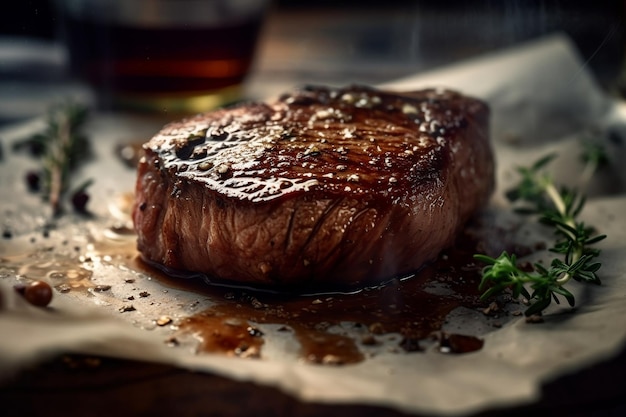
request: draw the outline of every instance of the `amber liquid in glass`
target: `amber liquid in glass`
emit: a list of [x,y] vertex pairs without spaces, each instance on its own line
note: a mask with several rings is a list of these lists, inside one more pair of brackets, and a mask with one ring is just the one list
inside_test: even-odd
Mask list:
[[242,82],[250,70],[262,20],[260,16],[217,27],[132,27],[119,24],[76,19],[67,15],[66,26],[70,65],[73,74],[93,85],[101,96],[117,101],[138,102],[142,101],[149,106],[150,99],[156,102],[165,98],[185,98],[216,94],[237,88]]

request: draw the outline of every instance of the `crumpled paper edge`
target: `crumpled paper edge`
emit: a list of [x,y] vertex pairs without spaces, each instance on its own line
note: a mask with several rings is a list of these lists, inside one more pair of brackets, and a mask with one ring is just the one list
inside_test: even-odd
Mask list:
[[[3,334],[33,335],[31,347],[26,351],[6,337],[0,344],[0,375],[7,375],[25,365],[66,350],[175,364],[184,368],[212,372],[233,378],[276,386],[303,400],[333,403],[354,403],[382,405],[408,412],[447,414],[464,414],[491,408],[533,402],[539,397],[541,382],[610,357],[624,344],[624,287],[620,282],[626,267],[622,259],[626,237],[623,225],[617,227],[607,219],[601,226],[610,231],[611,238],[602,245],[606,265],[603,270],[605,285],[593,290],[593,303],[579,307],[578,312],[564,321],[577,324],[575,329],[568,328],[559,318],[537,326],[528,326],[521,320],[500,330],[485,335],[485,348],[478,352],[461,356],[445,356],[433,352],[377,357],[362,364],[337,368],[313,366],[301,363],[283,363],[243,360],[211,355],[193,355],[164,347],[161,339],[148,332],[138,330],[128,323],[94,309],[77,308],[61,296],[53,302],[54,314],[49,314],[21,303],[9,288],[2,288],[8,307],[0,316],[0,328]],[[422,86],[444,85],[497,102],[505,90],[483,90],[471,80],[488,71],[500,71],[514,63],[516,58],[539,59],[539,67],[549,58],[555,59],[569,69],[581,67],[574,50],[566,39],[555,37],[495,56],[491,56],[455,68],[393,83],[393,88],[418,88]],[[578,103],[584,94],[584,111],[578,107],[577,115],[585,114],[592,121],[603,117],[609,105],[603,95],[594,93],[593,82],[583,71],[575,76],[585,87],[570,89],[573,95],[567,99]],[[621,214],[626,207],[623,197],[591,201],[585,214],[592,213],[594,225],[606,213]],[[508,107],[494,109],[496,131],[515,110],[520,104],[514,96],[507,96]],[[537,115],[531,111],[517,115],[533,126],[538,122]],[[576,345],[577,341],[593,337],[599,343]],[[55,336],[50,339],[37,339],[45,330]],[[550,358],[561,356],[565,359],[556,365]],[[476,369],[489,378],[476,379]],[[468,79],[456,79],[455,74],[464,74]],[[599,328],[598,322],[610,324]]]

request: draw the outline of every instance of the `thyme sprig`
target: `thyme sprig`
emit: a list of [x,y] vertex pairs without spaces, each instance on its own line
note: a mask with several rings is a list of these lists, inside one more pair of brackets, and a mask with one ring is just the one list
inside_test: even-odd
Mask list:
[[[540,159],[531,166],[518,168],[521,179],[517,186],[507,193],[507,199],[523,204],[515,210],[523,214],[536,215],[541,223],[554,228],[556,241],[549,250],[562,256],[553,259],[548,267],[536,262],[533,271],[525,271],[518,266],[516,255],[504,252],[496,258],[481,254],[474,255],[475,259],[485,264],[479,288],[485,291],[480,298],[486,299],[509,288],[516,299],[523,295],[531,304],[524,314],[528,316],[540,313],[548,307],[553,301],[559,305],[559,296],[565,298],[570,306],[575,306],[575,296],[564,286],[571,280],[596,284],[601,284],[596,273],[602,265],[594,260],[601,252],[590,246],[604,239],[606,235],[595,235],[593,229],[576,219],[585,205],[585,196],[573,189],[558,186],[544,168],[557,156],[550,154]],[[606,161],[606,157],[599,146],[589,146],[583,156],[586,166],[583,172],[583,181],[587,182],[594,171]]]
[[[41,160],[41,170],[30,178],[37,179],[31,187],[41,192],[42,196],[51,206],[54,216],[60,215],[63,210],[63,201],[69,193],[72,182],[72,174],[77,167],[91,156],[89,142],[85,134],[81,130],[88,116],[88,111],[86,107],[72,102],[67,102],[60,105],[52,107],[47,116],[47,121],[45,129],[17,143],[14,148],[18,150],[23,149],[28,149],[31,155]],[[76,187],[74,193],[83,192],[91,184],[91,180],[87,180]]]

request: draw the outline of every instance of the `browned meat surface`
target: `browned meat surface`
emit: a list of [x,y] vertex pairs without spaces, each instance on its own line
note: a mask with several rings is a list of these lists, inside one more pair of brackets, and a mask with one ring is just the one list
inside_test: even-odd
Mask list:
[[488,136],[488,108],[482,102],[450,91],[428,90],[397,94],[358,86],[341,89],[309,87],[269,103],[246,104],[197,116],[168,125],[144,146],[146,155],[139,164],[133,217],[138,236],[138,248],[144,258],[175,270],[202,272],[212,279],[271,287],[350,286],[370,285],[414,272],[449,246],[470,216],[487,201],[494,187],[494,163]]

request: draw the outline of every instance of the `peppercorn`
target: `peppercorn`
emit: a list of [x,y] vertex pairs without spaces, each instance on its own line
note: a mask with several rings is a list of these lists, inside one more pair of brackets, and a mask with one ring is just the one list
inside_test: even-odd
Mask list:
[[78,191],[72,195],[71,200],[72,205],[75,211],[79,213],[86,213],[87,211],[86,207],[90,197],[85,191]]
[[14,286],[14,289],[26,299],[31,304],[38,307],[46,307],[50,303],[53,294],[51,286],[44,281],[36,280],[26,285],[22,284],[18,284]]

